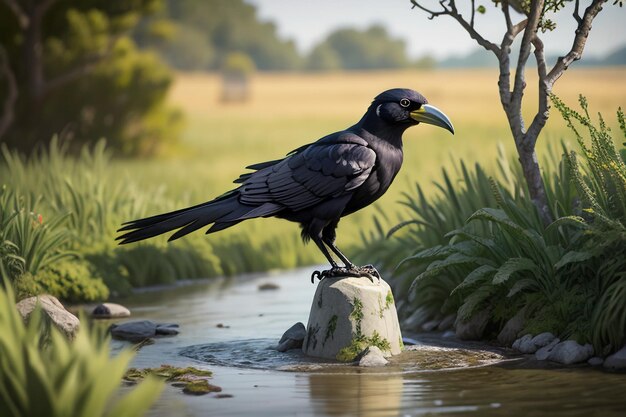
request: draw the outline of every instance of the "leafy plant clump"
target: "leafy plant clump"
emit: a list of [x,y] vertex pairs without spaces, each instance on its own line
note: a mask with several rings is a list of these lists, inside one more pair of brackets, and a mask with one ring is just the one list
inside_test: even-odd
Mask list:
[[178,279],[206,278],[298,266],[316,262],[312,251],[298,251],[299,245],[294,244],[299,237],[295,229],[291,235],[280,233],[227,232],[218,239],[209,240],[202,233],[168,244],[165,237],[119,247],[115,241],[116,231],[122,222],[193,204],[189,196],[179,200],[166,197],[166,188],[148,189],[140,187],[142,181],[130,178],[118,169],[101,140],[94,148],[85,147],[78,158],[70,158],[65,147],[53,140],[48,149],[27,158],[0,146],[0,178],[5,182],[0,189],[0,260],[21,297],[47,292],[69,302],[92,301],[106,298],[110,292],[115,295],[128,294],[133,287],[174,283]]
[[[574,112],[554,96],[553,101],[577,137],[582,153],[581,158],[563,147],[564,155],[559,162],[555,157],[544,174],[551,213],[555,221],[546,227],[529,197],[519,171],[505,170],[501,160],[499,178],[486,178],[479,167],[471,174],[461,165],[463,187],[456,191],[444,171],[444,185],[438,185],[445,198],[430,202],[421,194],[407,197],[407,204],[419,217],[402,223],[391,230],[390,235],[410,226],[396,241],[404,244],[414,242],[414,253],[401,261],[395,275],[396,292],[400,294],[405,316],[412,314],[423,320],[455,313],[463,320],[485,309],[490,312],[489,336],[493,336],[522,308],[526,309],[525,331],[534,334],[549,330],[560,337],[593,343],[597,352],[609,352],[620,348],[626,341],[626,171],[623,158],[615,148],[610,130],[600,115],[598,126],[591,121],[585,98],[580,98],[582,114]],[[617,114],[620,129],[626,138],[624,115],[620,108]],[[588,131],[590,146],[577,129],[578,124]],[[456,210],[468,219],[463,221],[448,214]],[[481,200],[490,203],[476,207]]]
[[[92,330],[83,322],[74,341],[68,341],[56,328],[49,326],[44,329],[40,311],[34,311],[26,325],[15,307],[15,296],[6,279],[4,288],[0,288],[0,415],[8,417],[46,416],[54,417],[111,416],[142,416],[159,396],[164,384],[151,376],[119,399],[118,392],[125,371],[134,353],[128,349],[111,358],[108,340],[97,332]],[[111,406],[111,399],[117,401]]]

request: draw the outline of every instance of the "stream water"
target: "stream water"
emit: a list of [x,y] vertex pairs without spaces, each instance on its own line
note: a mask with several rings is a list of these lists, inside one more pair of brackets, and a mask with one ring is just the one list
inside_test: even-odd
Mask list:
[[[213,384],[221,386],[229,398],[217,398],[213,395],[195,397],[182,394],[179,388],[168,386],[148,416],[449,416],[626,416],[626,375],[605,372],[584,366],[563,369],[520,360],[506,361],[490,366],[477,366],[501,357],[496,353],[471,353],[473,348],[458,350],[459,346],[441,347],[427,337],[417,337],[422,343],[415,352],[403,353],[402,363],[396,360],[384,368],[368,369],[346,366],[322,366],[303,358],[296,352],[281,354],[271,350],[286,329],[298,321],[306,323],[315,288],[309,281],[310,269],[303,269],[239,279],[224,279],[137,295],[122,302],[133,311],[133,318],[178,323],[181,331],[178,336],[156,339],[155,343],[141,348],[132,365],[138,367],[153,367],[165,364],[211,369],[214,373]],[[279,285],[279,290],[259,291],[258,285],[269,282]],[[433,366],[436,357],[443,357],[456,366]],[[418,352],[428,353],[426,362],[415,359]],[[118,350],[128,345],[114,340],[113,349]]]

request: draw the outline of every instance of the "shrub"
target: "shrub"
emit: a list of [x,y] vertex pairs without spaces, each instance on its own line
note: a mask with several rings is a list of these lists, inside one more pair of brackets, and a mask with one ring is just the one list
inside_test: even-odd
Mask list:
[[[142,416],[159,396],[163,386],[162,381],[149,377],[119,400],[117,394],[124,374],[133,356],[133,352],[127,349],[111,359],[108,340],[96,332],[89,330],[84,321],[75,339],[71,342],[64,338],[56,328],[51,327],[43,332],[41,311],[34,312],[26,325],[15,307],[15,298],[9,284],[0,289],[0,415],[7,417],[19,417],[38,416],[59,417]],[[112,399],[117,400],[113,406],[109,405]]]

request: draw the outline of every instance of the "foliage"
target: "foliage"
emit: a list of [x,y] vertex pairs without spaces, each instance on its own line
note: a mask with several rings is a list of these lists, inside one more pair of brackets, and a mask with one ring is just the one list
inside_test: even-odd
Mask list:
[[[31,315],[28,324],[24,324],[23,320],[15,307],[15,299],[10,285],[0,289],[0,414],[7,417],[30,416],[70,417],[75,416],[139,416],[144,414],[160,394],[164,383],[154,378],[148,378],[119,400],[117,394],[125,371],[133,356],[132,351],[128,350],[111,359],[108,340],[86,326],[84,320],[75,339],[69,342],[57,329],[51,326],[45,332],[39,308]],[[111,407],[110,400],[116,398],[116,403]]]
[[[464,320],[483,309],[490,312],[491,329],[496,331],[521,308],[526,308],[526,332],[550,331],[562,337],[593,343],[597,352],[616,350],[626,342],[626,298],[626,263],[625,214],[626,172],[624,161],[616,150],[608,128],[601,117],[597,128],[590,120],[585,99],[581,98],[583,115],[577,114],[554,96],[553,101],[577,136],[585,164],[578,162],[576,155],[563,148],[564,156],[559,163],[551,156],[544,176],[551,213],[557,220],[546,227],[526,190],[519,171],[504,171],[501,158],[499,179],[488,179],[484,176],[462,176],[465,187],[457,192],[450,186],[437,185],[445,197],[430,204],[423,195],[409,196],[405,202],[417,216],[391,229],[390,234],[412,227],[397,238],[400,248],[412,243],[413,255],[405,257],[396,271],[395,286],[399,289],[406,315],[414,312],[409,300],[421,308],[416,311],[425,319],[455,312]],[[591,138],[590,148],[574,126],[574,120],[586,127]],[[620,109],[617,121],[625,135],[624,116]],[[384,251],[386,266],[397,259],[397,254],[388,257]],[[492,196],[480,201],[481,189]],[[462,219],[445,215],[452,211],[458,212]],[[448,174],[444,171],[444,184],[451,184]]]
[[[201,233],[170,244],[163,238],[120,247],[115,244],[115,231],[122,222],[157,212],[170,211],[177,207],[191,205],[188,199],[176,200],[163,197],[166,189],[141,189],[139,181],[130,179],[115,169],[103,142],[99,142],[92,151],[85,147],[78,158],[68,157],[66,148],[53,141],[48,149],[26,158],[3,147],[0,163],[0,177],[9,182],[0,192],[0,237],[4,243],[0,248],[1,258],[21,296],[47,291],[67,301],[88,301],[106,298],[109,290],[115,294],[127,293],[134,287],[172,283],[180,279],[206,278],[309,264],[315,262],[311,251],[303,255],[295,249],[299,247],[298,234],[263,233],[251,238],[242,234],[226,233],[218,239],[209,240]],[[25,199],[22,195],[34,196]]]
[[365,30],[349,29],[339,29],[329,34],[327,38],[311,52],[323,57],[326,62],[313,62],[313,56],[308,60],[313,69],[332,69],[332,62],[337,56],[340,68],[345,69],[376,69],[408,67],[409,63],[406,53],[404,41],[391,38],[385,28],[381,26],[375,25]]
[[70,0],[59,2],[42,2],[26,7],[9,8],[6,3],[0,3],[0,46],[6,49],[18,99],[13,104],[14,119],[2,139],[12,147],[30,153],[40,144],[47,143],[54,134],[60,134],[63,140],[71,143],[73,150],[79,150],[84,142],[95,142],[102,137],[109,137],[111,147],[118,153],[128,155],[143,155],[156,153],[164,143],[176,137],[180,116],[164,104],[165,96],[172,81],[170,72],[154,54],[138,51],[127,34],[136,24],[139,16],[152,12],[160,0],[108,1],[93,0],[85,1]]
[[248,55],[260,70],[296,70],[302,63],[293,42],[281,40],[273,23],[260,21],[255,7],[241,0],[165,0],[163,9],[153,17],[146,18],[134,33],[134,37],[141,46],[154,49],[160,53],[170,65],[178,69],[193,70],[217,69],[223,66],[228,54],[236,51]]

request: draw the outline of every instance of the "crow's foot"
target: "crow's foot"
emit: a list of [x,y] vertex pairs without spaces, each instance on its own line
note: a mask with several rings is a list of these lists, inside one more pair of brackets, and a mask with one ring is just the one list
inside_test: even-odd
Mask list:
[[374,282],[374,278],[380,281],[381,277],[379,273],[374,266],[370,265],[360,266],[352,265],[349,267],[334,267],[328,270],[318,271],[314,271],[311,277],[311,281],[313,284],[316,278],[320,280],[326,278],[343,277],[347,276],[352,277],[365,277]]

